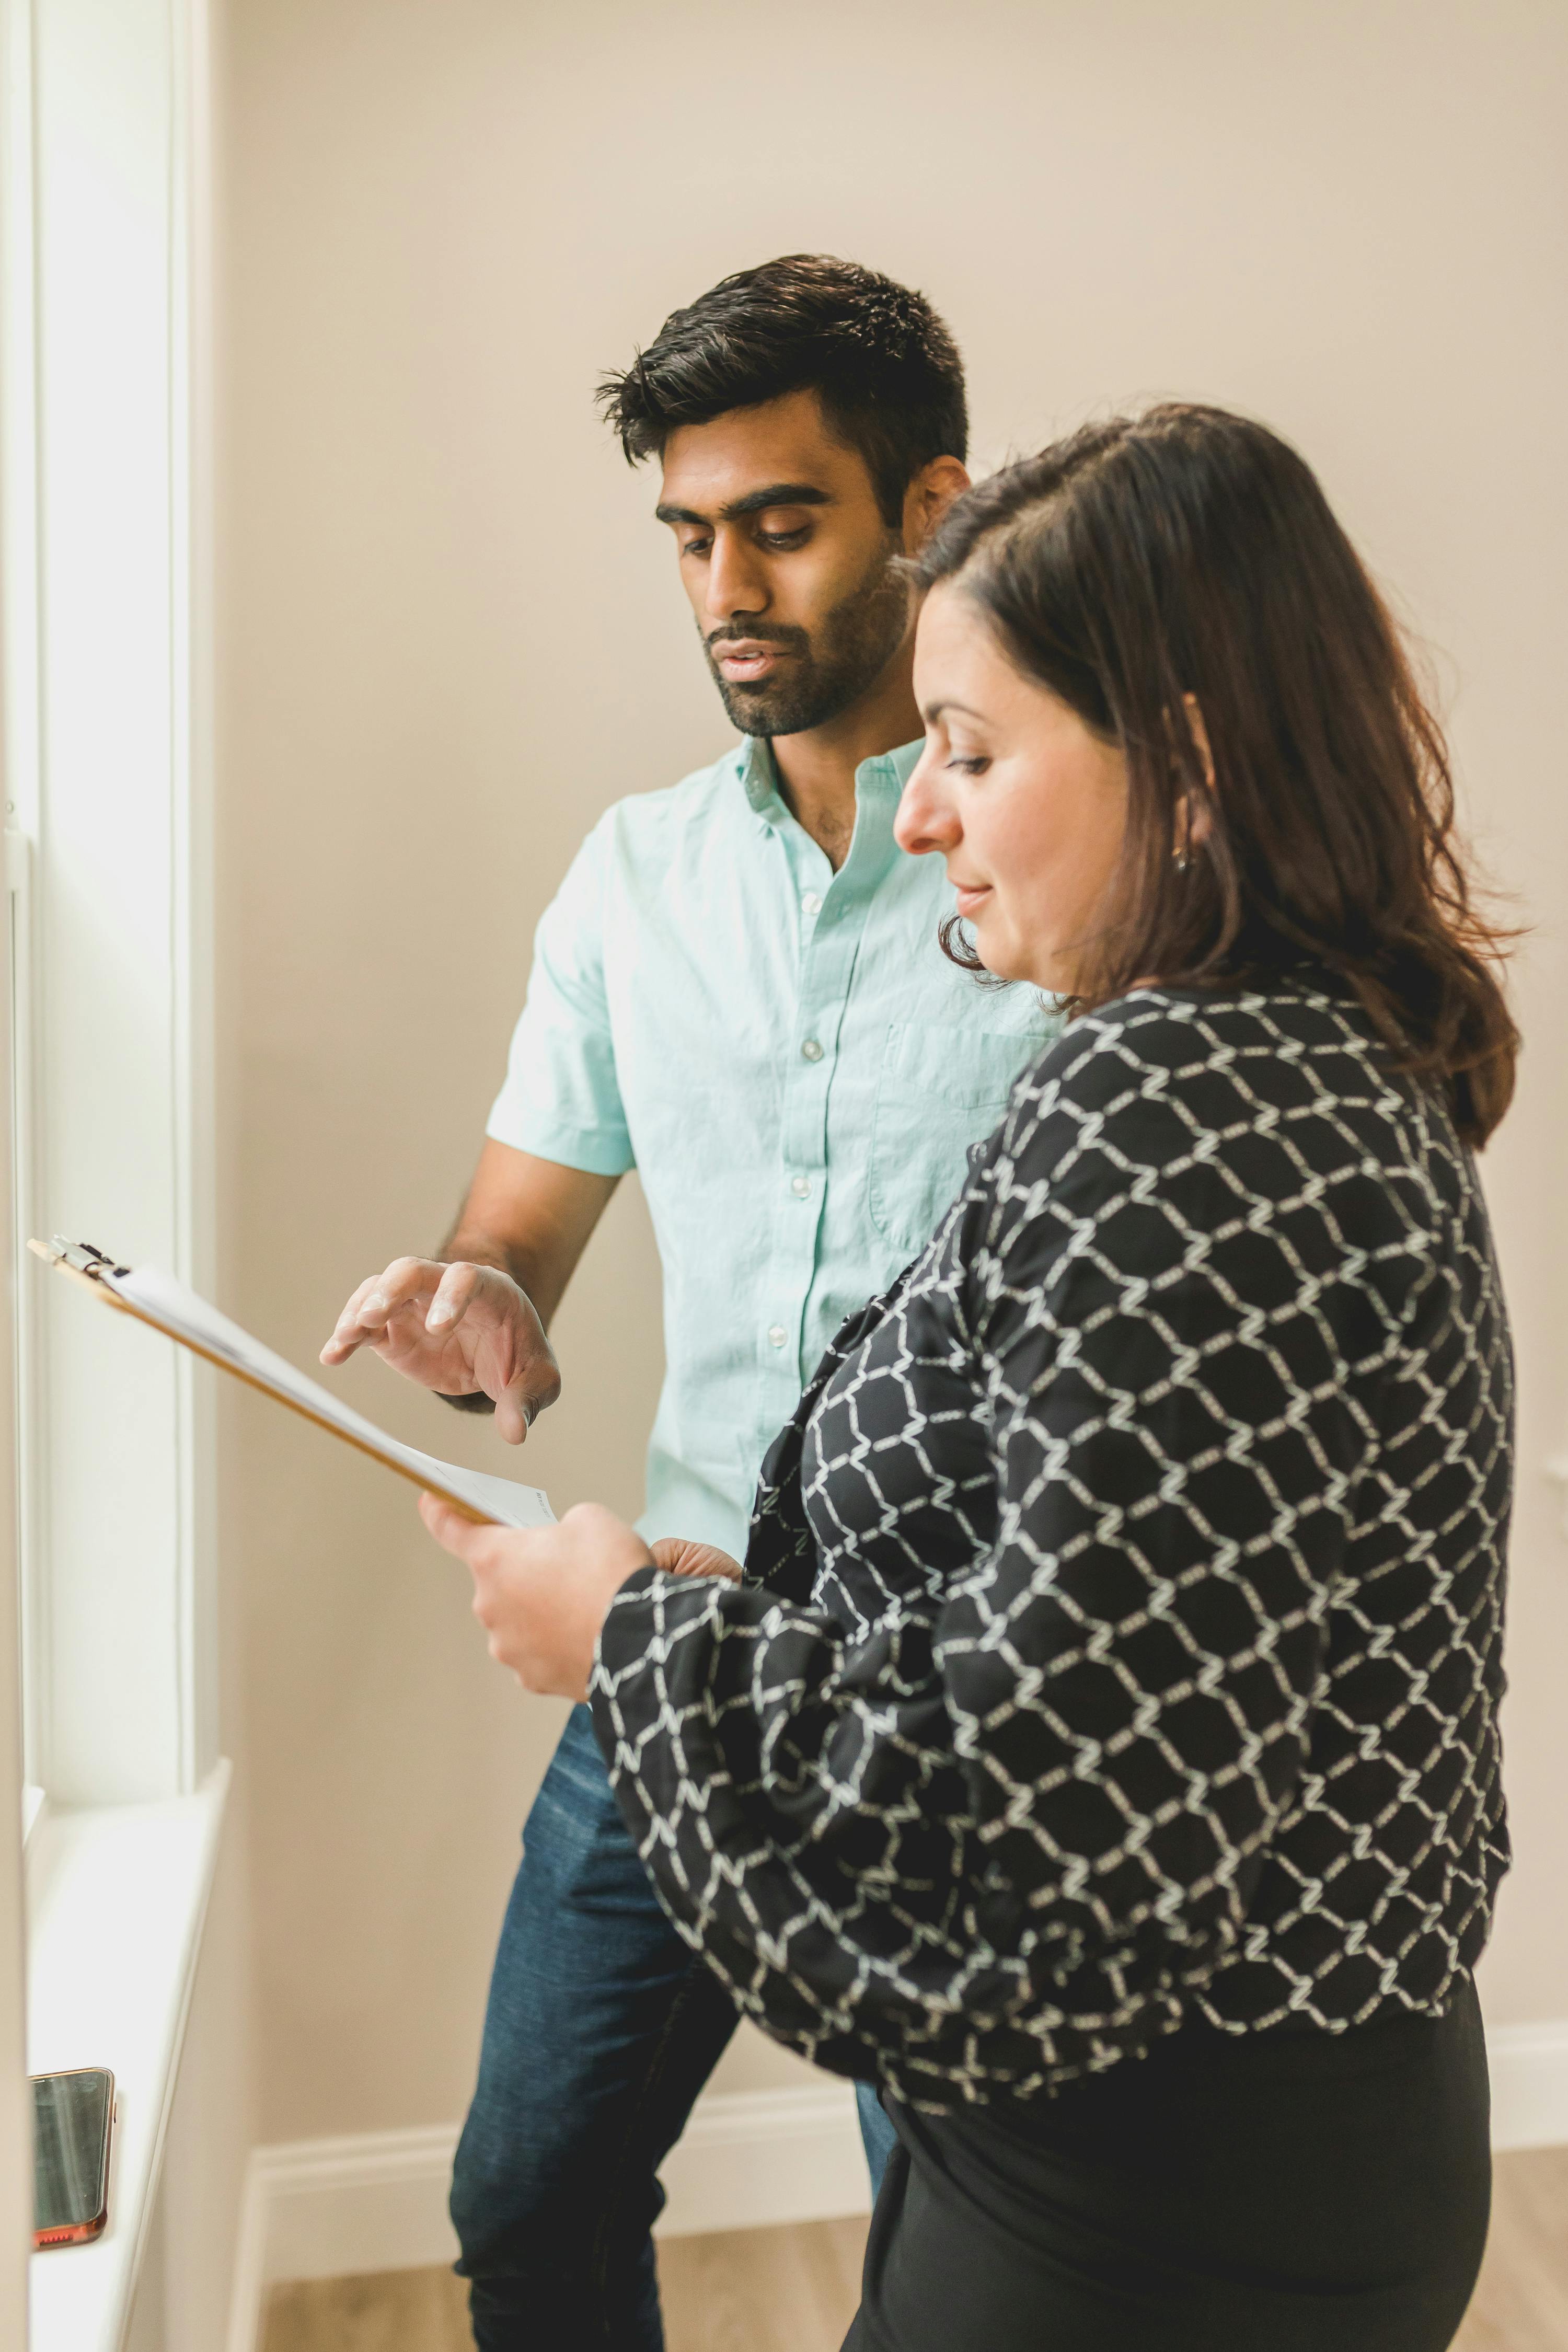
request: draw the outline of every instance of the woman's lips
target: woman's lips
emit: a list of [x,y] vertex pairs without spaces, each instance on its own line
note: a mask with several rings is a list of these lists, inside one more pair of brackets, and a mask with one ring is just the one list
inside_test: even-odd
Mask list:
[[973,916],[991,895],[991,885],[966,885],[954,883],[958,913],[965,919]]

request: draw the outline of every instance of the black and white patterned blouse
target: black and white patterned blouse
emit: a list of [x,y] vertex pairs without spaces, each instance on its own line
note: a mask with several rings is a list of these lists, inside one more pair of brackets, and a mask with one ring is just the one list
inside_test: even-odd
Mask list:
[[1137,2051],[1194,2009],[1220,2027],[1341,2030],[1394,2008],[1434,2012],[1483,1945],[1508,1853],[1496,1726],[1511,1440],[1509,1328],[1475,1169],[1438,1101],[1385,1076],[1363,1015],[1310,975],[1253,992],[1138,992],[1076,1022],[1025,1077],[931,1244],[888,1293],[843,1327],[763,1470],[743,1587],[640,1571],[619,1592],[604,1627],[590,1699],[625,1817],[673,1921],[768,2031],[832,2069],[880,2080],[927,2108],[1040,2090]]

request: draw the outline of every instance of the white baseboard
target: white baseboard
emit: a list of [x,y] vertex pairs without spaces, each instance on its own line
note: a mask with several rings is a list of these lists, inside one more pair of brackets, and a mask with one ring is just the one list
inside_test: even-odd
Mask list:
[[686,2132],[661,2170],[669,2200],[655,2231],[658,2236],[679,2236],[834,2218],[870,2211],[869,2182],[852,2084],[828,2078],[797,2088],[709,2095],[699,2102]]
[[[449,2263],[458,2252],[446,2206],[458,2127],[453,2125],[258,2147],[249,2160],[226,2352],[254,2352],[265,2291],[272,2283]],[[668,2200],[657,2234],[684,2235],[829,2218],[868,2210],[868,2183],[851,2085],[826,2080],[792,2090],[709,2095],[700,2101],[685,2133],[660,2171]]]
[[1488,2051],[1492,2098],[1492,2138],[1495,2150],[1503,2151],[1568,2144],[1568,2020],[1495,2027],[1488,2032]]
[[[259,2147],[251,2156],[241,2230],[227,2352],[255,2352],[262,2300],[270,2283],[431,2265],[452,2261],[457,2250],[445,2208],[457,2132],[455,2125]],[[662,2169],[669,2200],[658,2233],[681,2235],[826,2218],[867,2210],[869,2194],[852,2091],[846,2084],[826,2080],[796,2089],[707,2095],[700,2102],[685,2134]],[[1568,2144],[1568,2020],[1495,2028],[1489,2032],[1494,2146],[1499,2151]]]

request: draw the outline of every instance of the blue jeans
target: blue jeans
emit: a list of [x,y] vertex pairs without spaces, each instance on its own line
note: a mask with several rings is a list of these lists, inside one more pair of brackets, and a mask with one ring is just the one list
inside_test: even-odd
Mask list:
[[[525,1825],[523,1859],[507,1910],[491,1981],[476,2093],[458,2148],[450,2201],[479,2352],[663,2352],[651,2229],[665,2200],[657,2174],[736,2026],[736,2012],[719,1979],[681,1941],[659,1906],[615,1804],[587,1707],[575,1708]],[[874,2184],[895,2137],[872,2095],[858,2086]]]

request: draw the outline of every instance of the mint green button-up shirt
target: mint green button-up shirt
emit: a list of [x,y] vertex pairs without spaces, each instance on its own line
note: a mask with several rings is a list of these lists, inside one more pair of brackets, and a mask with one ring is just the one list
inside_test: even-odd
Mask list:
[[760,1462],[841,1319],[889,1282],[923,1244],[963,1179],[966,1150],[998,1123],[1015,1076],[1045,1048],[1058,1024],[1033,989],[984,987],[941,954],[936,929],[954,906],[940,856],[907,857],[893,842],[893,819],[920,743],[864,762],[857,772],[857,818],[850,851],[838,873],[785,807],[767,745],[751,740],[671,789],[622,800],[593,828],[539,926],[528,993],[487,1132],[512,1148],[604,1175],[638,1169],[662,1260],[667,1372],[648,1450],[644,1536],[685,1535],[741,1554]]

